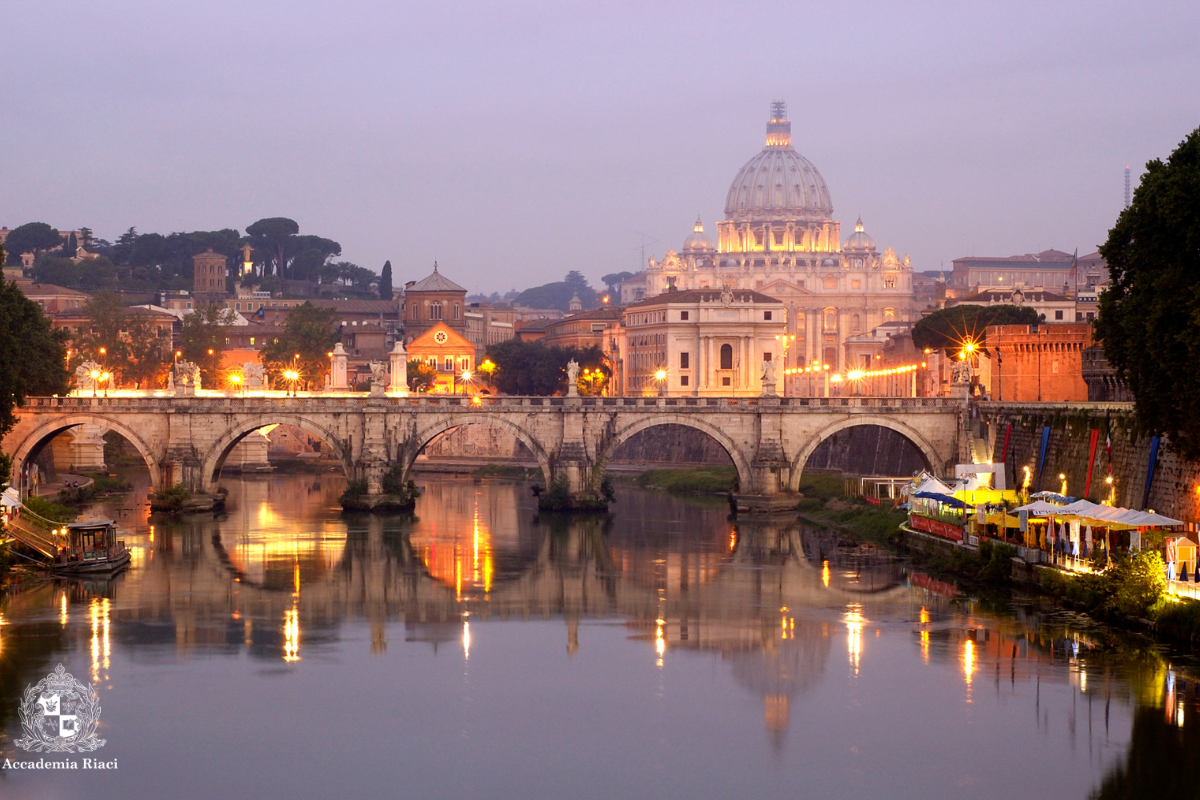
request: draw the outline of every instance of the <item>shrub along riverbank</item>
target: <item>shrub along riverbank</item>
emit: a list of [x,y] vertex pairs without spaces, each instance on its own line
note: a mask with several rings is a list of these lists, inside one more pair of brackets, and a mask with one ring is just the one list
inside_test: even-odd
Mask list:
[[709,494],[727,494],[731,492],[737,479],[736,467],[731,466],[698,467],[652,469],[640,474],[633,479],[634,483],[642,488],[663,490],[674,493]]

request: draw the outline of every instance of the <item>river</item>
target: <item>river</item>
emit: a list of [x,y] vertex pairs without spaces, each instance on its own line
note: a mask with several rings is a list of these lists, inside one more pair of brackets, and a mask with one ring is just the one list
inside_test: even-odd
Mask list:
[[[730,520],[727,505],[620,487],[609,520],[539,520],[529,488],[517,482],[426,476],[414,516],[344,518],[336,505],[345,480],[332,474],[223,478],[231,493],[225,515],[152,522],[133,498],[98,504],[85,517],[116,516],[134,556],[131,568],[110,581],[16,578],[0,605],[0,750],[10,762],[96,757],[117,769],[3,770],[0,795],[19,798],[408,797],[590,798],[645,797],[980,798],[1193,797],[1199,794],[1200,710],[1191,660],[1061,612],[1040,611],[1025,601],[974,599],[828,533],[798,524]],[[91,754],[41,756],[18,749],[21,695],[60,664],[99,694],[102,748]]]

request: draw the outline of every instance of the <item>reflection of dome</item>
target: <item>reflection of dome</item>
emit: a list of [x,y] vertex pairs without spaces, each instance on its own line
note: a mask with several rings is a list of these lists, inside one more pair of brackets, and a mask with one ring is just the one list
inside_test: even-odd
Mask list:
[[785,105],[781,102],[772,103],[771,119],[767,126],[766,146],[739,171],[729,190],[725,211],[727,219],[739,221],[765,217],[799,218],[829,220],[833,211],[831,198],[824,180],[813,164],[795,151],[791,144],[790,125],[786,118]]
[[793,638],[774,641],[771,647],[734,653],[730,658],[732,676],[738,684],[764,697],[765,720],[770,734],[778,747],[788,727],[790,699],[812,689],[822,680],[831,647],[829,631],[824,625],[801,621],[794,629]]
[[843,249],[845,251],[875,251],[876,248],[874,239],[864,232],[864,227],[860,216],[855,224],[855,232],[847,239]]
[[703,224],[698,216],[693,233],[686,238],[684,242],[683,249],[684,253],[710,253],[715,252],[715,244],[705,235]]

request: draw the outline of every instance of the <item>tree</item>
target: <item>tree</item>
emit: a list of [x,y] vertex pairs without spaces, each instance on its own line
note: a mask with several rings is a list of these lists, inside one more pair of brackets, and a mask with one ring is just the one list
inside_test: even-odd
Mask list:
[[546,284],[526,290],[515,298],[514,304],[538,308],[553,308],[565,311],[569,310],[569,305],[572,295],[578,294],[584,309],[595,308],[599,303],[596,293],[587,283],[586,279],[576,271],[570,271],[563,281]]
[[[490,383],[504,394],[530,396],[547,396],[565,391],[567,382],[566,364],[573,359],[581,365],[581,386],[592,392],[592,381],[582,381],[582,369],[608,371],[604,364],[604,354],[596,345],[585,349],[548,347],[540,342],[526,342],[515,338],[490,346],[487,350],[488,359],[496,366],[490,371]],[[594,387],[597,392],[603,389],[603,381]]]
[[634,273],[626,271],[616,273],[612,273],[602,276],[601,280],[606,286],[610,299],[614,302],[619,301],[621,283],[634,277]]
[[36,260],[43,252],[64,246],[64,241],[56,229],[45,223],[34,222],[22,225],[12,230],[6,239],[5,246],[8,251],[15,256],[19,256],[25,253],[33,253]]
[[232,324],[234,313],[226,308],[214,304],[197,308],[183,318],[180,336],[181,350],[184,358],[200,366],[202,371],[202,385],[214,387],[220,384],[220,366],[226,339],[226,328]]
[[267,344],[260,352],[260,361],[272,376],[274,381],[282,381],[284,372],[294,368],[299,372],[305,389],[323,386],[329,363],[329,353],[339,339],[337,309],[330,307],[318,307],[309,302],[291,308],[284,322],[282,335]]
[[1037,312],[1032,307],[1009,305],[988,306],[968,305],[959,305],[937,311],[917,322],[912,329],[913,344],[920,349],[946,349],[959,350],[968,342],[980,345],[986,344],[986,328],[990,325],[1024,325],[1037,324],[1039,320]]
[[65,394],[69,388],[65,366],[66,349],[64,344],[65,334],[52,330],[48,319],[37,304],[24,296],[14,283],[0,280],[0,435],[6,433],[14,423],[14,408],[22,404],[27,396]]
[[407,378],[410,391],[415,392],[428,392],[434,387],[438,374],[437,368],[425,362],[409,360],[407,364]]
[[383,266],[381,275],[378,285],[378,293],[380,299],[389,301],[393,299],[393,282],[392,267],[388,259]]
[[86,324],[75,331],[70,340],[72,351],[71,366],[90,360],[100,364],[113,375],[112,386],[120,386],[129,361],[128,341],[123,332],[127,330],[128,318],[122,297],[111,291],[102,291],[90,298],[83,308],[87,318]]
[[276,275],[281,278],[287,277],[285,273],[288,260],[288,250],[292,240],[299,232],[299,224],[288,218],[278,217],[261,219],[247,227],[246,232],[255,248],[267,254]]
[[1112,284],[1101,295],[1095,333],[1110,364],[1123,376],[1135,400],[1135,418],[1139,428],[1149,434],[1170,436],[1172,447],[1190,459],[1200,458],[1200,391],[1191,374],[1200,354],[1200,181],[1200,129],[1195,130],[1173,152],[1165,163],[1156,159],[1146,164],[1146,172],[1129,206],[1120,215],[1100,250],[1108,265]]

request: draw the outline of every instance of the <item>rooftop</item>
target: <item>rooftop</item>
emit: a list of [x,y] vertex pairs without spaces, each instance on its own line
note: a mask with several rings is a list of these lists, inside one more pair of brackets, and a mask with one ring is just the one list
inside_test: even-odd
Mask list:
[[432,274],[410,286],[406,287],[405,292],[467,292],[465,288],[444,277],[439,273],[436,261]]
[[[681,303],[719,303],[722,299],[723,291],[719,289],[696,289],[683,291],[667,292],[630,304],[627,309],[631,309],[661,305]],[[781,304],[781,300],[750,290],[731,290],[733,302],[740,303],[752,303]]]

